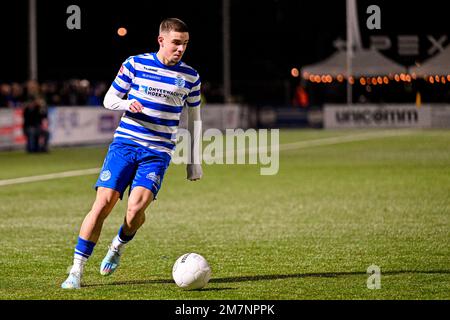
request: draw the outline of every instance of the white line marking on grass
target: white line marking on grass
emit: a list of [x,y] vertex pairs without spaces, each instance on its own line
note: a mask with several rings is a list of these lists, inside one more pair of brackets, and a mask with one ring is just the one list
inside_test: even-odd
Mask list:
[[[379,131],[335,137],[316,139],[283,144],[279,145],[279,150],[282,151],[299,149],[317,146],[330,145],[351,142],[391,137],[408,135],[415,132],[411,130],[397,130]],[[76,170],[40,175],[1,180],[0,181],[0,186],[13,185],[23,183],[43,181],[63,178],[97,174],[100,172],[101,168],[91,168],[87,169]],[[251,148],[245,151],[250,154],[258,152],[258,148]],[[236,150],[237,154],[240,150]],[[217,154],[216,157],[221,155]]]
[[102,168],[89,168],[91,169],[86,169],[69,171],[40,175],[24,177],[10,179],[0,180],[0,186],[12,185],[16,184],[32,182],[50,180],[69,177],[73,177],[94,174],[98,174]]
[[363,141],[367,140],[400,136],[409,135],[416,132],[412,130],[400,130],[390,130],[374,132],[369,132],[360,134],[343,136],[324,138],[319,139],[302,141],[291,143],[281,144],[279,150],[282,151],[288,150],[299,149],[316,146],[320,146],[337,144],[349,142]]
[[[404,130],[398,129],[393,130],[373,131],[364,133],[347,135],[343,136],[324,138],[308,140],[290,143],[280,144],[278,150],[281,151],[294,150],[317,146],[321,146],[339,144],[343,143],[361,141],[399,136],[410,135],[416,131],[405,129]],[[236,153],[237,154],[256,154],[260,151],[259,147],[251,147],[253,148],[235,150],[224,152],[217,152],[213,157],[209,156],[203,157],[203,160],[210,161],[224,156],[225,155]],[[276,149],[276,144],[268,146],[269,151]]]

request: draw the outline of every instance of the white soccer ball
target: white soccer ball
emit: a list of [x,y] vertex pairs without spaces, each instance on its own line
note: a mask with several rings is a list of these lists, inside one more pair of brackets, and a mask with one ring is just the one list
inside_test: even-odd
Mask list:
[[187,290],[200,289],[206,286],[210,279],[211,275],[211,269],[208,263],[204,257],[198,254],[194,253],[186,253],[177,259],[173,266],[172,273],[173,278],[176,284],[180,287]]

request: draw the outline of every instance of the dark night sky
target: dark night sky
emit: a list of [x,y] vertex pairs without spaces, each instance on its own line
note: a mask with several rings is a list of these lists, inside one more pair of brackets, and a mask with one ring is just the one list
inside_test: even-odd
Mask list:
[[[38,59],[40,80],[58,80],[76,78],[112,81],[122,61],[131,55],[158,50],[156,40],[159,23],[164,17],[179,17],[187,23],[190,29],[191,43],[183,60],[198,70],[204,81],[219,84],[222,80],[221,0],[186,1],[172,0],[164,6],[158,6],[156,1],[128,1],[129,7],[123,3],[99,0],[38,0]],[[294,66],[298,67],[323,60],[335,50],[331,42],[339,37],[345,40],[345,0],[314,1],[292,0],[231,0],[231,60],[234,91],[239,91],[240,84],[289,80],[289,70]],[[370,35],[388,35],[393,43],[392,48],[381,53],[407,66],[428,58],[427,50],[431,45],[426,35],[432,35],[437,39],[444,35],[450,36],[444,1],[435,0],[419,3],[403,0],[392,1],[358,0],[359,22],[364,45],[368,47]],[[1,52],[3,64],[0,76],[0,81],[22,81],[27,78],[28,60],[27,21],[27,0],[18,0],[0,3],[3,44]],[[399,56],[396,40],[397,35],[420,35],[420,53],[416,56]],[[365,26],[367,15],[365,11],[370,4],[380,5],[382,17],[382,30],[368,30]],[[71,3],[81,7],[81,30],[68,30],[65,25],[68,15],[65,10]],[[120,25],[128,28],[128,36],[121,38],[115,32]]]

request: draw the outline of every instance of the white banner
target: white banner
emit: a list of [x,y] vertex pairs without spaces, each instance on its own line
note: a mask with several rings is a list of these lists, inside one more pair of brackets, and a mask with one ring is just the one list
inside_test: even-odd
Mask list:
[[365,105],[324,105],[324,127],[327,128],[413,128],[427,128],[431,127],[432,119],[431,107],[423,105],[419,108],[414,105]]
[[[241,119],[241,108],[239,105],[229,104],[205,104],[201,109],[202,129],[206,130],[210,128],[216,128],[220,130],[241,128],[244,123],[243,119]],[[187,128],[187,111],[184,107],[180,119],[180,128]]]
[[432,112],[432,127],[435,128],[450,128],[450,106],[448,105],[443,105],[441,106],[434,106],[431,108]]
[[13,145],[14,143],[13,131],[14,115],[12,111],[13,110],[6,109],[4,110],[0,110],[0,147],[8,147]]
[[93,107],[74,107],[61,107],[49,108],[50,141],[50,145],[65,145],[91,143],[104,143],[112,141],[114,132],[117,127],[123,112],[108,110],[101,106]]
[[10,149],[25,145],[25,137],[23,131],[23,110],[19,108],[12,109],[4,109],[0,110],[0,149]]

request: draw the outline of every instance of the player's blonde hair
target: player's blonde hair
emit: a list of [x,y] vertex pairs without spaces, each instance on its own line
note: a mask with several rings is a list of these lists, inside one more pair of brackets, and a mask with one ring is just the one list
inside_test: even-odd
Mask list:
[[189,32],[186,23],[185,23],[181,20],[177,18],[165,18],[161,23],[159,29],[159,34],[172,31],[181,32]]

